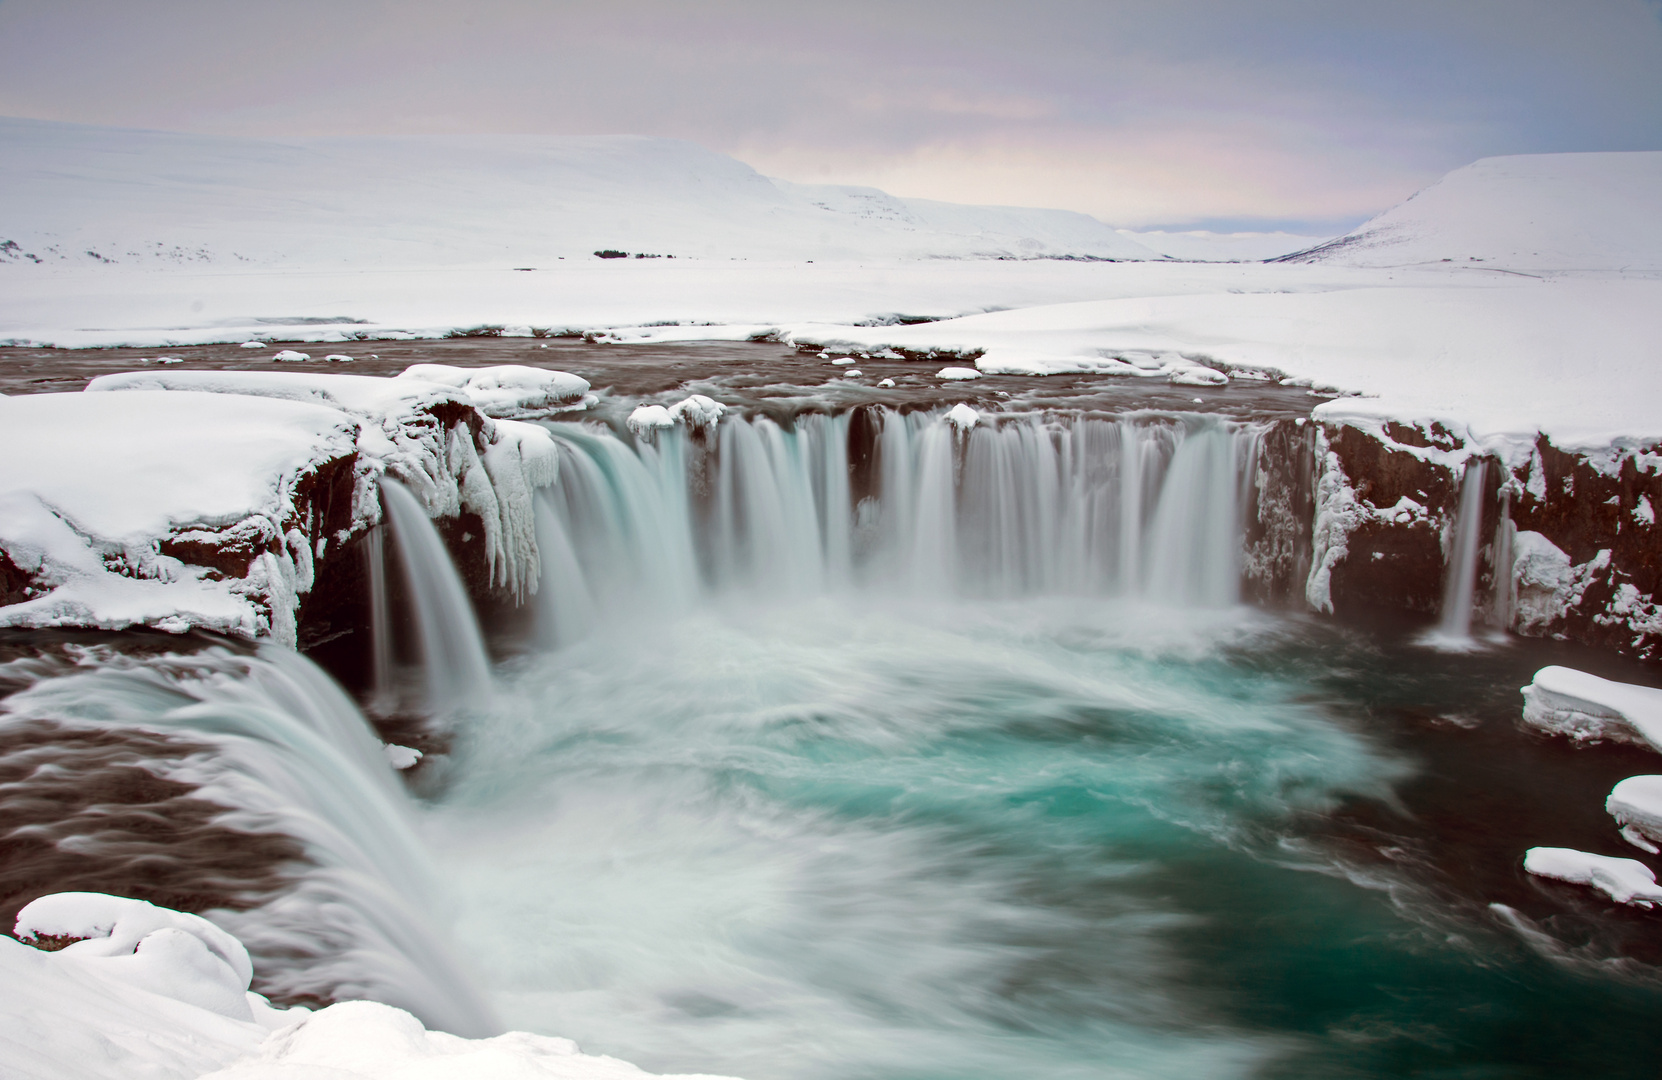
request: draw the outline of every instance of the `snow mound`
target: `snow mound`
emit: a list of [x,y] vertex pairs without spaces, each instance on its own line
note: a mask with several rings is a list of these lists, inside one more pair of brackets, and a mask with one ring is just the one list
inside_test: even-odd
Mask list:
[[551,411],[581,405],[589,390],[588,381],[566,372],[520,365],[501,365],[484,368],[463,368],[439,364],[425,363],[412,366],[396,377],[433,383],[462,390],[477,408],[488,416],[500,418],[517,418],[545,414]]
[[1646,908],[1652,907],[1654,902],[1662,899],[1662,889],[1657,886],[1655,875],[1649,868],[1636,860],[1597,855],[1567,848],[1537,847],[1529,849],[1524,860],[1525,871],[1535,875],[1596,888],[1618,902]]
[[[208,1075],[202,1080],[274,1080],[315,1076],[322,1080],[398,1080],[416,1076],[450,1080],[637,1080],[651,1075],[633,1065],[612,1057],[584,1055],[571,1040],[517,1032],[484,1039],[468,1039],[428,1030],[410,1013],[375,1002],[342,1002],[329,1007],[274,1035],[249,1059]],[[722,1078],[683,1076],[677,1080],[718,1080]]]
[[982,373],[974,368],[949,366],[941,369],[936,373],[936,377],[943,380],[952,381],[974,380],[982,377]]
[[1606,810],[1622,828],[1622,835],[1631,843],[1653,854],[1659,853],[1658,842],[1662,840],[1662,775],[1642,775],[1628,778],[1615,785],[1606,801]]
[[1653,271],[1662,269],[1662,152],[1611,152],[1488,157],[1450,173],[1436,183],[1342,237],[1283,259],[1290,261],[1318,261],[1358,267],[1386,267],[1444,262],[1478,270],[1612,270]]
[[420,1076],[446,1080],[634,1080],[652,1075],[615,1058],[585,1055],[571,1041],[519,1032],[472,1040],[430,1030],[405,1011],[374,1002],[341,1002],[318,1011],[273,1009],[264,997],[248,992],[251,967],[242,943],[204,919],[135,900],[95,893],[67,893],[40,897],[19,912],[16,934],[42,948],[0,937],[0,1057],[8,1074],[38,1080],[191,1080],[209,1074],[217,1080],[388,1080]]
[[981,421],[981,415],[977,410],[966,403],[959,403],[946,412],[944,419],[961,433],[966,433]]
[[1567,735],[1578,741],[1614,740],[1635,743],[1662,750],[1662,690],[1612,681],[1570,668],[1551,666],[1538,670],[1531,684],[1521,689],[1525,699],[1523,722],[1545,731]]
[[593,261],[599,251],[685,258],[820,260],[889,257],[1160,259],[1164,257],[1092,217],[1071,211],[966,206],[895,197],[871,188],[792,184],[767,178],[737,160],[680,140],[632,136],[579,137],[462,135],[260,139],[141,131],[0,118],[0,242],[0,259],[21,265],[77,263],[111,269],[137,265],[447,266],[546,267],[561,258]]

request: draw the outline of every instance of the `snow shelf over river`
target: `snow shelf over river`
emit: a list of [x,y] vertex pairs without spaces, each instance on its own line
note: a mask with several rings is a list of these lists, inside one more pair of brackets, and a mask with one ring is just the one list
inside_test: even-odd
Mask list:
[[0,482],[0,626],[121,628],[142,625],[175,631],[196,627],[295,644],[298,597],[312,589],[315,563],[381,519],[378,483],[389,476],[413,488],[433,516],[478,515],[492,583],[518,593],[534,587],[537,560],[529,491],[554,479],[554,443],[543,428],[489,415],[582,406],[588,384],[574,376],[519,366],[466,371],[425,364],[395,379],[285,372],[145,372],[99,378],[85,392],[0,398],[0,458],[8,463]]

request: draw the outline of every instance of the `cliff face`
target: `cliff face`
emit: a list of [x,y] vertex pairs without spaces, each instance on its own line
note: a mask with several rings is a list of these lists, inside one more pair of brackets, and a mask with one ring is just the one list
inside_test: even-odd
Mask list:
[[[1643,660],[1662,660],[1662,532],[1658,531],[1657,508],[1662,505],[1662,445],[1595,450],[1561,450],[1545,436],[1500,458],[1437,424],[1279,423],[1264,439],[1259,471],[1260,492],[1247,524],[1247,595],[1262,602],[1298,603],[1346,620],[1380,610],[1435,616],[1440,609],[1468,464],[1483,466],[1474,624],[1521,634],[1579,641]],[[1297,555],[1300,523],[1307,523],[1308,561]]]

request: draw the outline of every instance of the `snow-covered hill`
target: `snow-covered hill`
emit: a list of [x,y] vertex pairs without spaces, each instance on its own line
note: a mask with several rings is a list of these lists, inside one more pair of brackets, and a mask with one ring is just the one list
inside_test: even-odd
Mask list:
[[270,265],[325,267],[544,266],[559,259],[590,258],[599,250],[704,259],[1025,258],[1157,259],[1163,257],[1091,217],[1069,211],[971,206],[896,198],[876,189],[792,184],[767,178],[742,163],[685,141],[647,137],[443,136],[259,139],[152,132],[0,118],[0,260],[43,263]]
[[1348,234],[1311,250],[1286,257],[1287,261],[1318,261],[1358,267],[1387,267],[1440,263],[1518,272],[1579,270],[1662,271],[1662,152],[1527,155],[1486,158],[1459,169]]

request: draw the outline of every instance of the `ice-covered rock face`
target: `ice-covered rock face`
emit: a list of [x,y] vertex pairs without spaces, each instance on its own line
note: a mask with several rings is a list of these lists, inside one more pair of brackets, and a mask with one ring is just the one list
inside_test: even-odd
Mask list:
[[493,418],[486,411],[532,413],[583,404],[588,384],[573,375],[522,367],[455,369],[435,367],[427,374],[392,379],[293,372],[150,371],[100,377],[83,393],[9,397],[0,407],[0,455],[9,465],[0,482],[0,626],[122,628],[139,625],[177,632],[195,627],[295,644],[300,598],[313,588],[317,564],[381,520],[379,482],[389,475],[415,491],[430,516],[453,518],[465,512],[479,518],[487,585],[521,598],[537,588],[538,557],[530,493],[554,480],[558,457],[548,431],[532,424]]

